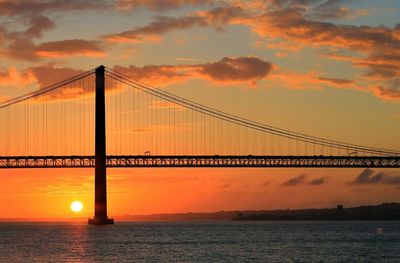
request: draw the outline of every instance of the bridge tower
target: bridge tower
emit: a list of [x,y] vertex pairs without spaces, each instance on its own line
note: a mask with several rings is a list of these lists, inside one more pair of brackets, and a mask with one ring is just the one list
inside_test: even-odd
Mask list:
[[96,87],[95,96],[95,206],[94,217],[88,220],[88,224],[100,225],[111,224],[115,223],[113,219],[108,218],[107,213],[107,199],[106,176],[106,137],[105,104],[105,70],[104,66],[99,66],[95,71],[95,83]]

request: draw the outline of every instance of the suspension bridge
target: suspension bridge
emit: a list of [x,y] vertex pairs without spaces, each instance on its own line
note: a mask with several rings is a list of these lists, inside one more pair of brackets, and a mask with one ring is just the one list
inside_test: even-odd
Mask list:
[[355,167],[400,168],[400,151],[391,149],[353,144],[308,135],[275,127],[227,113],[195,102],[140,82],[132,77],[105,67],[101,66],[93,70],[88,71],[58,83],[0,103],[0,116],[2,123],[0,130],[0,168],[74,168],[95,167],[95,211],[94,218],[89,220],[89,224],[109,224],[114,222],[107,217],[106,167],[274,167]]

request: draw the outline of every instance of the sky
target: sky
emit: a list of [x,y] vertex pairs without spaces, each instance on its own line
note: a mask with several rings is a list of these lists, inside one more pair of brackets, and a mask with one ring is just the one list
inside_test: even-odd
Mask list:
[[[269,125],[320,137],[359,144],[400,150],[398,135],[400,129],[400,2],[396,0],[254,0],[150,0],[78,1],[0,0],[0,102],[49,85],[98,66],[103,65],[156,87],[211,107]],[[140,214],[232,210],[322,207],[349,206],[387,202],[400,202],[400,171],[391,169],[153,169],[108,169],[109,215],[117,218],[125,214]],[[93,169],[22,169],[0,171],[2,185],[0,209],[0,218],[67,218],[93,216]],[[76,215],[69,210],[69,204],[76,199],[82,201],[85,209]]]

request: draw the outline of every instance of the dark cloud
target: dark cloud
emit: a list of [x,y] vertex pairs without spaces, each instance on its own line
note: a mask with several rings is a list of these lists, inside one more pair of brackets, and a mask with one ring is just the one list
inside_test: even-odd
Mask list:
[[295,186],[299,185],[304,184],[306,176],[307,175],[303,174],[301,175],[300,175],[296,177],[290,179],[282,183],[281,186]]
[[358,9],[351,9],[343,5],[352,1],[350,0],[327,0],[325,1],[316,1],[317,5],[313,7],[307,12],[307,16],[311,18],[318,19],[334,19],[349,18],[362,15],[367,15],[367,11]]
[[317,186],[321,185],[326,184],[326,178],[324,177],[316,178],[311,180],[307,182],[306,179],[306,174],[302,174],[300,175],[292,178],[282,183],[281,186],[289,186],[308,185]]
[[391,87],[387,87],[377,86],[373,88],[373,93],[378,97],[388,100],[400,100],[400,85],[396,85],[398,86]]
[[32,18],[30,21],[30,27],[26,30],[26,34],[29,36],[36,37],[36,38],[41,37],[43,31],[48,30],[49,30],[55,27],[54,23],[48,18],[44,16],[40,16],[38,17]]
[[122,32],[118,34],[112,34],[105,37],[108,41],[113,42],[140,42],[157,40],[159,39],[159,35],[164,34],[173,30],[180,29],[185,29],[196,25],[199,26],[205,26],[207,25],[204,20],[198,17],[194,16],[188,16],[180,18],[157,17],[155,21],[151,22],[148,26],[138,27],[132,30]]
[[319,2],[321,2],[321,0],[271,0],[271,3],[276,6],[281,8],[286,7],[302,7],[306,6]]
[[149,9],[154,10],[162,11],[189,5],[204,5],[209,4],[214,2],[214,0],[118,0],[117,3],[118,7],[126,10],[127,9],[131,9],[141,7],[145,7]]
[[[264,5],[245,2],[235,2],[236,6],[230,6],[226,4],[209,11],[200,11],[180,17],[168,17],[160,16],[147,25],[119,33],[105,36],[108,41],[117,42],[133,42],[160,41],[162,35],[175,30],[187,29],[195,26],[206,27],[214,27],[221,30],[225,24],[243,25],[247,26],[260,37],[290,42],[299,47],[304,46],[311,46],[317,48],[327,47],[342,50],[349,50],[361,54],[365,58],[361,60],[350,57],[348,58],[354,65],[363,69],[364,81],[380,81],[379,85],[385,88],[372,90],[370,85],[361,85],[352,80],[337,78],[322,77],[317,80],[322,83],[341,88],[343,87],[371,91],[376,95],[385,98],[397,99],[397,87],[390,83],[395,83],[399,79],[400,65],[399,61],[400,53],[400,24],[392,28],[383,26],[374,27],[370,26],[358,26],[335,24],[326,20],[331,19],[355,16],[359,10],[352,10],[345,6],[349,1],[333,0],[272,0],[264,3]],[[182,1],[165,1],[165,6],[181,6]],[[143,1],[136,2],[135,6],[150,5],[159,1]],[[134,3],[135,1],[127,1],[127,3]],[[196,0],[190,4],[197,4]]]
[[43,57],[56,58],[61,58],[69,56],[101,57],[106,55],[100,41],[91,41],[80,39],[63,40],[59,41],[47,42],[37,45],[29,38],[15,38],[6,48],[1,51],[2,55],[9,58],[14,59],[30,61],[40,61]]
[[393,36],[393,29],[381,26],[381,27],[360,26],[338,25],[328,22],[308,20],[303,17],[304,11],[296,8],[286,8],[272,11],[266,13],[262,16],[255,18],[251,18],[250,25],[255,32],[263,36],[282,37],[296,42],[299,44],[304,44],[316,46],[330,46],[348,48],[357,51],[378,51],[378,47],[387,50],[395,50],[399,43],[399,40]]
[[164,86],[174,83],[183,82],[194,78],[207,79],[219,84],[224,84],[247,83],[253,84],[257,81],[267,76],[271,69],[271,64],[268,62],[256,57],[228,57],[214,63],[181,65],[152,65],[141,67],[137,67],[132,65],[128,67],[116,66],[115,65],[114,70],[127,74],[143,82],[157,86]]
[[[224,58],[217,62],[212,63],[189,65],[153,65],[141,67],[129,66],[130,67],[115,66],[114,70],[131,76],[140,81],[154,85],[161,86],[184,81],[195,78],[203,79],[222,84],[248,83],[252,84],[268,75],[271,66],[270,63],[254,57],[237,57],[235,58]],[[71,77],[79,74],[84,71],[65,67],[56,67],[53,63],[41,66],[31,67],[20,72],[14,69],[0,70],[0,79],[4,83],[11,83],[21,85],[25,83],[37,83],[39,88],[43,88]],[[61,57],[76,54],[76,52],[100,52],[96,45],[92,46],[92,42],[87,42],[75,40],[70,41],[65,41],[49,42],[31,49],[49,53],[38,55],[57,56]],[[80,96],[93,90],[83,88],[70,96]],[[76,44],[82,42],[82,46]],[[15,53],[20,55],[22,53]]]
[[39,0],[2,0],[0,3],[0,15],[9,16],[36,16],[42,14],[47,14],[57,12],[77,11],[88,10],[105,10],[109,9],[128,10],[140,7],[144,7],[153,10],[160,11],[178,8],[180,7],[187,6],[206,5],[214,3],[214,0],[45,0],[47,1]]
[[36,61],[39,60],[35,53],[36,46],[34,42],[34,38],[40,38],[44,31],[52,29],[55,25],[48,17],[42,16],[36,16],[30,19],[29,18],[28,26],[25,30],[17,31],[11,31],[4,28],[0,27],[0,45],[2,46],[0,49],[0,54],[6,57],[13,59],[32,61]]
[[[44,32],[54,28],[55,24],[47,16],[53,12],[77,10],[93,10],[105,8],[111,4],[109,1],[102,1],[64,0],[50,0],[46,1],[36,0],[4,0],[0,2],[0,15],[5,16],[14,16],[12,21],[18,25],[6,29],[0,26],[0,55],[7,58],[35,62],[40,61],[42,56],[47,56],[58,57],[64,55],[74,55],[79,54],[88,55],[93,55],[94,46],[93,42],[90,50],[87,49],[88,43],[78,42],[72,43],[57,41],[52,44],[49,42],[39,45],[39,51],[37,42],[34,38],[41,38]],[[65,44],[58,46],[61,50],[55,50],[56,44]],[[45,53],[46,49],[52,49],[51,53]],[[75,48],[67,44],[76,44]],[[98,49],[96,54],[100,54]],[[72,52],[63,52],[67,50]],[[81,48],[80,51],[75,51]],[[84,49],[82,52],[82,46]]]
[[43,66],[39,66],[30,68],[26,71],[32,72],[32,73],[35,77],[38,84],[40,88],[46,87],[50,85],[64,80],[79,74],[84,73],[82,72],[84,71],[71,68],[58,68],[51,65],[47,65]]
[[4,27],[0,26],[0,45],[3,45],[5,42],[7,38],[7,33]]
[[[361,54],[365,59],[354,58],[354,64],[365,69],[363,73],[364,78],[369,81],[373,78],[381,78],[376,80],[381,86],[384,85],[386,90],[385,94],[397,93],[398,87],[389,84],[399,79],[400,64],[398,59],[400,56],[400,43],[399,24],[392,28],[384,26],[359,26],[335,24],[330,22],[311,19],[307,18],[307,11],[317,3],[323,3],[320,1],[275,1],[273,5],[265,11],[258,15],[248,15],[240,20],[240,23],[249,26],[251,30],[261,37],[265,37],[292,42],[299,46],[309,46],[317,48],[323,48],[325,47],[352,51]],[[325,4],[319,5],[320,9],[333,9],[342,1],[324,1]],[[382,77],[387,81],[382,83]],[[377,92],[373,94],[381,94]]]
[[105,56],[105,52],[103,50],[99,41],[91,41],[80,39],[73,39],[69,40],[66,40],[50,42],[46,42],[41,44],[36,47],[36,55],[40,56],[49,57],[61,57],[77,55],[93,57]]
[[355,16],[360,15],[359,10],[354,10],[347,7],[344,5],[354,0],[272,0],[272,5],[278,9],[287,8],[295,8],[304,12],[307,18],[324,20],[329,19],[335,19],[346,18]]
[[112,1],[100,0],[49,0],[45,1],[39,0],[4,0],[0,2],[0,15],[9,16],[13,16],[17,15],[24,16],[36,16],[40,14],[47,13],[64,11],[81,10],[92,10],[108,8],[113,6]]
[[397,172],[375,172],[374,170],[370,169],[364,169],[353,181],[349,182],[349,184],[354,185],[366,185],[371,184],[369,185],[377,184],[396,185],[400,185],[400,174]]
[[222,82],[248,82],[246,81],[254,82],[259,80],[263,78],[270,72],[271,68],[271,64],[258,58],[252,57],[240,57],[236,58],[224,58],[218,62],[205,64],[200,70],[201,73],[215,81]]
[[317,178],[310,181],[309,184],[312,185],[316,186],[321,185],[326,183],[326,178],[322,177],[321,178]]
[[213,26],[219,29],[233,18],[238,17],[243,14],[243,10],[239,7],[233,6],[229,6],[225,7],[219,7],[209,11],[200,11],[193,14],[177,18],[173,17],[157,16],[149,25],[137,27],[136,28],[116,34],[111,34],[104,37],[111,42],[133,42],[154,41],[154,39],[159,39],[161,35],[176,30],[190,28],[196,26],[202,27]]
[[31,39],[23,38],[18,38],[14,40],[13,40],[11,44],[10,44],[4,49],[0,51],[3,56],[12,59],[20,60],[24,60],[34,62],[40,60],[40,58],[36,55],[35,50],[36,52],[36,46]]
[[342,85],[351,84],[355,83],[355,81],[346,79],[334,78],[319,77],[319,80],[327,82],[333,84],[338,85]]

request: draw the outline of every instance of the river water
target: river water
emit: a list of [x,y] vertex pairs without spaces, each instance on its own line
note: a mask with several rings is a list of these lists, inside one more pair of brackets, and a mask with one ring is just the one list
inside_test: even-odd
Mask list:
[[0,223],[0,262],[178,262],[370,262],[400,262],[400,222],[392,221],[289,221],[236,222],[138,223],[130,223],[118,222],[114,225],[100,226],[72,223]]

